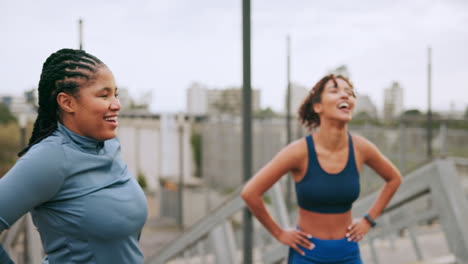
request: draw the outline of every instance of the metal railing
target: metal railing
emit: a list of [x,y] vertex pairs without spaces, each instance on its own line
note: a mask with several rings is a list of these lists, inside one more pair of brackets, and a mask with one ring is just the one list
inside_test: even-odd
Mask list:
[[15,264],[32,264],[41,263],[44,255],[42,249],[39,235],[32,221],[30,214],[27,214],[21,218],[7,231],[0,235],[0,242]]
[[[461,178],[457,171],[457,167],[468,168],[468,159],[458,158],[437,159],[405,176],[402,185],[379,219],[378,227],[370,231],[362,243],[369,243],[374,264],[379,264],[378,252],[374,245],[374,241],[378,239],[386,239],[392,234],[398,233],[402,230],[407,230],[410,237],[415,254],[420,261],[424,259],[414,227],[438,218],[444,232],[450,251],[454,256],[457,264],[468,264],[468,227],[466,223],[468,216],[468,202],[461,183]],[[161,251],[157,257],[147,260],[149,264],[170,263],[225,263],[229,264],[240,263],[241,249],[236,240],[242,226],[240,214],[245,205],[240,196],[240,187],[226,201],[204,218],[188,229],[183,234]],[[39,236],[32,222],[31,218],[28,214],[19,220],[6,232],[0,236],[0,241],[15,263],[20,264],[40,263],[43,257]],[[259,228],[255,237],[256,241],[254,250],[257,263],[278,263],[284,260],[287,255],[288,248],[272,239],[263,228]],[[271,210],[280,225],[285,227],[290,226],[289,220],[279,182],[267,193],[271,200]],[[366,212],[378,194],[374,193],[357,201],[353,207],[353,215],[360,216]],[[262,239],[262,235],[270,238]]]
[[[463,264],[468,264],[468,228],[466,224],[468,219],[468,202],[464,191],[461,185],[462,180],[457,173],[456,165],[468,165],[468,159],[439,159],[424,166],[405,177],[402,186],[382,215],[379,227],[374,230],[367,235],[367,241],[370,245],[372,258],[375,264],[379,263],[377,251],[374,246],[374,241],[379,238],[384,238],[404,230],[408,232],[414,250],[419,261],[424,259],[416,234],[414,230],[416,226],[439,219],[440,223],[450,250],[456,259],[456,263]],[[354,212],[358,215],[362,215],[370,206],[377,195],[374,194],[358,202]]]
[[[404,230],[408,231],[416,255],[419,260],[424,260],[418,241],[416,233],[412,231],[415,226],[435,219],[439,219],[447,241],[449,250],[454,256],[457,264],[468,264],[468,227],[466,223],[468,216],[468,204],[456,166],[468,166],[468,159],[456,158],[438,159],[414,171],[405,177],[402,185],[380,217],[378,227],[370,231],[362,243],[369,243],[374,264],[379,264],[378,252],[374,246],[375,239],[386,238],[390,235]],[[240,188],[224,203],[192,227],[170,244],[156,257],[146,262],[150,264],[175,263],[240,263],[241,247],[235,247],[235,235],[232,226],[236,224],[235,214],[246,206],[239,196]],[[270,240],[268,245],[256,244],[256,263],[281,263],[287,255],[287,247],[274,241]],[[290,226],[279,184],[278,182],[270,191],[273,207],[273,213],[281,226]],[[353,214],[360,217],[368,210],[378,194],[374,193],[357,201],[353,207]],[[259,232],[266,232],[263,228]]]
[[[172,260],[179,261],[183,262],[189,259],[194,260],[195,263],[225,263],[230,264],[239,263],[241,250],[236,245],[235,236],[236,236],[233,225],[239,224],[240,214],[245,205],[240,196],[240,187],[225,202],[215,209],[207,216],[195,224],[164,249],[161,252],[156,258],[148,260],[147,263],[155,264],[160,263],[166,263]],[[289,226],[289,220],[279,184],[275,184],[269,193],[272,198],[273,210],[274,215],[281,225],[285,226]]]

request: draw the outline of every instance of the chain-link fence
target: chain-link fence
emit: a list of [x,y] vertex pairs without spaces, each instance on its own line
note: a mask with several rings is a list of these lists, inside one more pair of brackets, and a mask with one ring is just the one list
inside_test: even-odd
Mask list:
[[[202,124],[203,150],[202,176],[206,184],[212,188],[228,192],[242,184],[242,123],[240,119],[208,119]],[[392,161],[404,175],[428,162],[427,149],[427,129],[423,127],[417,127],[409,123],[402,123],[394,127],[372,125],[365,123],[361,125],[349,125],[349,132],[365,137],[376,145],[382,153]],[[253,120],[253,165],[254,173],[274,157],[278,151],[286,145],[286,130],[285,119],[261,119]],[[451,156],[468,157],[468,130],[449,128],[443,122],[432,130],[432,151],[434,157]],[[364,166],[361,175],[361,195],[365,195],[376,190],[382,186],[382,179],[370,169]],[[292,127],[293,140],[305,136],[308,132],[294,123]]]

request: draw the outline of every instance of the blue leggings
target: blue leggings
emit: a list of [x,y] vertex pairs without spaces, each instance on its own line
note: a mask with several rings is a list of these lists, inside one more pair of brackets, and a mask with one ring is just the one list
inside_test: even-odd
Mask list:
[[316,246],[311,250],[307,249],[301,246],[298,247],[306,254],[303,256],[290,247],[288,259],[288,264],[363,264],[360,254],[358,243],[354,242],[348,242],[347,238],[332,240],[324,240],[316,238],[311,238],[310,241]]
[[3,264],[14,264],[12,260],[10,258],[6,252],[3,248],[1,244],[0,245],[0,263]]

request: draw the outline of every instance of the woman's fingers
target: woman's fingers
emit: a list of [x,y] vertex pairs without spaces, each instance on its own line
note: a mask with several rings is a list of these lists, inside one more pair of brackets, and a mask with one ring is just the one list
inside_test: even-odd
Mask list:
[[290,246],[300,254],[303,256],[306,254],[302,251],[302,250],[298,248],[296,244],[292,244],[294,245]]
[[302,246],[309,249],[309,250],[313,249],[314,246],[316,246],[311,243],[309,239],[313,237],[309,234],[303,232],[299,232],[299,237]]
[[362,235],[358,234],[354,236],[352,240],[355,242],[358,242],[363,239],[364,236]]
[[357,242],[361,240],[366,232],[363,230],[359,228],[355,227],[355,228],[349,231],[346,235],[348,237],[348,241],[352,241]]
[[299,237],[298,238],[298,244],[299,244],[305,248],[309,249],[310,251],[314,246],[309,240],[304,238],[301,236]]
[[363,239],[364,236],[368,231],[369,230],[367,222],[365,222],[366,220],[361,219],[355,223],[351,224],[348,228],[348,231],[346,235],[348,237],[348,241],[352,241],[357,242]]
[[362,239],[364,231],[359,229],[360,228],[355,227],[346,234],[347,238],[348,236],[348,241],[356,241],[356,242]]
[[309,239],[313,237],[311,235],[304,232],[299,231],[299,234],[303,236],[303,237]]
[[349,239],[348,240],[356,235],[358,230],[357,229],[353,227],[352,229],[348,231],[346,235]]

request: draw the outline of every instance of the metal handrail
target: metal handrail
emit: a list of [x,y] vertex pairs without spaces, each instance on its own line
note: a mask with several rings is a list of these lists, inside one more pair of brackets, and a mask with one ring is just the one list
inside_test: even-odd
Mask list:
[[152,260],[147,263],[163,263],[188,248],[201,239],[206,238],[209,232],[213,230],[214,227],[223,223],[228,218],[243,208],[245,205],[240,196],[241,188],[239,188],[228,197],[225,202],[220,205],[211,211],[207,216],[196,223],[185,232],[178,237],[171,243],[163,249],[156,259]]
[[[405,177],[402,185],[382,214],[379,227],[369,233],[365,241],[369,242],[374,263],[379,263],[376,251],[372,244],[374,239],[388,235],[404,228],[408,228],[420,222],[439,218],[444,231],[451,251],[457,259],[457,263],[468,264],[468,227],[464,224],[468,218],[468,204],[460,184],[455,165],[468,165],[468,159],[458,158],[449,158],[445,159],[438,159],[414,171]],[[147,262],[151,264],[167,263],[170,259],[182,255],[184,251],[210,235],[216,225],[224,223],[235,213],[246,206],[239,196],[240,192],[239,187],[225,203],[221,205],[166,247],[159,256]],[[287,254],[287,246],[276,243],[264,254],[263,263],[277,263],[283,260]],[[370,207],[378,193],[374,193],[357,201],[353,207],[353,215],[358,216],[364,214]],[[426,203],[430,200],[433,206],[417,215],[413,212],[421,205],[412,205],[416,202],[421,203]],[[414,249],[419,259],[423,258],[414,234],[410,233]],[[275,184],[273,197],[280,195],[279,187]],[[403,215],[395,219],[390,216],[397,214]],[[274,201],[275,209],[278,205]],[[237,263],[231,261],[225,263]]]
[[[368,233],[364,242],[369,241],[373,263],[379,264],[378,255],[373,243],[376,238],[383,238],[407,227],[418,260],[424,260],[415,235],[411,228],[417,224],[439,218],[450,250],[457,259],[458,264],[468,264],[468,228],[465,223],[468,218],[468,202],[460,185],[460,181],[455,165],[468,166],[468,159],[460,158],[448,158],[435,160],[412,172],[403,179],[403,183],[382,214],[379,226]],[[370,207],[379,193],[374,193],[356,201],[353,207],[353,215],[357,217],[363,215]],[[271,255],[272,260],[277,262],[284,258],[284,254],[279,246],[266,253]],[[432,207],[417,214],[414,211],[422,208],[411,204],[416,201],[420,203],[433,203]],[[390,217],[395,214],[399,217]]]
[[[17,264],[32,264],[41,263],[44,255],[41,245],[40,237],[34,225],[30,214],[26,214],[17,221],[10,229],[0,236],[0,242],[4,247],[5,251],[9,254],[10,258]],[[22,234],[23,240],[18,239]]]

